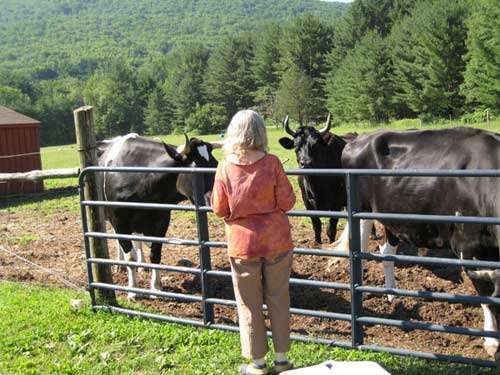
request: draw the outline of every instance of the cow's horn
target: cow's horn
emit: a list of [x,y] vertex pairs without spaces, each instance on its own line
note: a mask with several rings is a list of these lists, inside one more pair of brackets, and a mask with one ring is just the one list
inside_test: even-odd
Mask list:
[[186,133],[184,133],[185,139],[185,144],[181,145],[177,147],[177,151],[179,154],[186,155],[190,152],[189,145],[189,138]]
[[296,133],[290,129],[289,124],[289,118],[287,114],[283,122],[284,128],[287,133],[293,137],[295,137]]
[[215,149],[218,148],[222,148],[224,145],[224,141],[211,141],[207,143],[209,143],[213,146],[211,147]]
[[329,131],[329,130],[331,126],[331,115],[329,112],[327,119],[325,127],[318,131],[322,135]]

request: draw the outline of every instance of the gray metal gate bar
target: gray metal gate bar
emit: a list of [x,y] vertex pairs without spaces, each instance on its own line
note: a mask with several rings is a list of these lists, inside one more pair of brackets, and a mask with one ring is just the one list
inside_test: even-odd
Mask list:
[[122,266],[139,267],[147,269],[156,269],[164,271],[194,274],[200,275],[201,273],[199,268],[186,267],[178,266],[171,266],[159,264],[147,263],[124,261],[113,260],[101,258],[88,258],[89,263],[102,264],[115,265]]
[[380,261],[395,261],[396,263],[417,264],[423,265],[444,266],[460,267],[467,268],[471,267],[478,268],[500,268],[500,262],[458,259],[434,257],[424,257],[401,255],[388,255],[374,254],[365,252],[361,252],[358,256],[362,259]]
[[[313,280],[300,279],[294,278],[290,278],[290,285],[300,285],[321,288],[327,288],[345,290],[349,290],[350,288],[349,284],[343,283],[329,282]],[[206,273],[211,276],[230,278],[232,274],[228,271],[211,270]]]
[[364,286],[359,286],[357,290],[364,293],[383,294],[389,294],[398,296],[418,298],[431,299],[438,301],[445,301],[453,303],[480,304],[500,305],[500,297],[477,296],[459,295],[439,292],[419,291],[403,289],[390,289],[382,287]]
[[165,297],[170,298],[192,302],[202,302],[202,296],[186,294],[160,291],[148,289],[127,287],[122,286],[113,284],[101,283],[93,282],[95,283],[90,284],[91,287],[96,288],[112,290],[126,292],[130,292],[143,295],[151,295],[159,297]]
[[200,174],[195,174],[193,181],[193,189],[195,198],[196,216],[198,239],[200,244],[199,248],[200,268],[201,273],[200,280],[202,295],[202,304],[203,318],[205,325],[213,324],[214,314],[213,305],[206,300],[211,296],[211,288],[208,277],[207,272],[211,270],[211,265],[210,248],[206,244],[209,239],[208,225],[207,212],[199,210],[199,207],[204,204],[204,176]]
[[348,220],[349,230],[349,248],[350,262],[351,280],[350,284],[351,288],[351,339],[353,348],[363,344],[363,338],[364,334],[362,324],[356,320],[362,314],[362,294],[357,288],[362,285],[362,262],[356,255],[361,251],[360,228],[360,220],[353,216],[360,208],[359,194],[357,176],[348,173],[346,177],[348,212],[349,216]]
[[179,245],[197,246],[201,243],[197,240],[185,240],[160,237],[147,236],[139,235],[127,235],[114,233],[90,232],[84,232],[84,236],[88,237],[92,237],[110,239],[119,239],[135,241],[150,242]]
[[408,330],[419,330],[448,333],[472,336],[489,337],[500,338],[500,332],[496,331],[487,331],[479,329],[453,326],[430,323],[415,322],[411,321],[366,316],[362,316],[357,319],[364,324],[375,325],[383,325],[392,326]]

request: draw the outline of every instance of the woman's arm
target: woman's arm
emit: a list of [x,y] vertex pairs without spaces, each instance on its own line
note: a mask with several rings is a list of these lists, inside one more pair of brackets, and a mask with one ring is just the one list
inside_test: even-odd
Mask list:
[[291,210],[295,204],[296,198],[293,188],[287,177],[285,173],[282,165],[279,159],[275,159],[278,161],[276,169],[277,181],[275,190],[276,200],[278,208],[285,212]]
[[218,167],[216,172],[214,184],[211,197],[211,205],[214,212],[216,216],[222,217],[226,217],[230,215],[230,211],[226,187],[222,179],[222,163],[220,163]]

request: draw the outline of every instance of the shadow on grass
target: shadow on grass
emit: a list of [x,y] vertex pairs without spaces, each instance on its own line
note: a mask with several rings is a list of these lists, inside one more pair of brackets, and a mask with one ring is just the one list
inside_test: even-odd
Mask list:
[[74,196],[78,194],[78,187],[65,187],[61,188],[52,189],[39,193],[26,194],[20,195],[14,195],[3,197],[0,201],[0,209],[5,209],[9,208],[14,209],[29,204],[47,202],[57,200],[63,198]]

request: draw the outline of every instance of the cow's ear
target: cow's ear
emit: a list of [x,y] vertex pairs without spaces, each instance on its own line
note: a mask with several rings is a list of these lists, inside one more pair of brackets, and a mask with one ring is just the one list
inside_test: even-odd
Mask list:
[[279,139],[279,143],[282,144],[280,145],[286,149],[290,149],[289,150],[294,148],[294,141],[291,139],[287,137],[283,137]]
[[172,159],[176,161],[181,163],[185,161],[186,156],[178,152],[175,148],[168,145],[164,143],[164,146],[167,153]]

